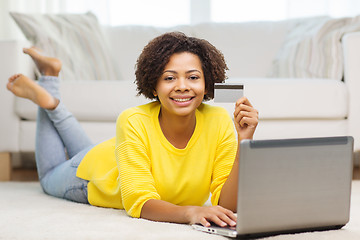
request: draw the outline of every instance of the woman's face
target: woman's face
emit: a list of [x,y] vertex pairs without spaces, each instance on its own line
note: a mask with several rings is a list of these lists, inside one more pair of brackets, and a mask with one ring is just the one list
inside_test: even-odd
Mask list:
[[206,94],[205,87],[205,80],[203,71],[199,57],[197,55],[187,52],[183,52],[181,53],[176,53],[171,56],[168,63],[165,67],[161,77],[158,80],[156,87],[156,92],[153,94],[158,97],[162,106],[161,110],[163,115],[170,114],[173,116],[181,116],[183,117],[195,114],[195,111],[202,102],[205,94]]

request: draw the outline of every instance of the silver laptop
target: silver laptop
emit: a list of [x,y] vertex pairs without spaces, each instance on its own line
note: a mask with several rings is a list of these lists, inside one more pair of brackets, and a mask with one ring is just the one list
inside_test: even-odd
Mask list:
[[237,223],[236,228],[224,228],[213,226],[208,228],[198,225],[192,225],[195,229],[211,233],[219,234],[231,237],[257,237],[287,233],[335,229],[341,228],[349,221],[351,186],[353,164],[352,160],[353,150],[353,137],[339,137],[270,140],[242,140],[241,145],[239,168],[239,177],[237,209]]

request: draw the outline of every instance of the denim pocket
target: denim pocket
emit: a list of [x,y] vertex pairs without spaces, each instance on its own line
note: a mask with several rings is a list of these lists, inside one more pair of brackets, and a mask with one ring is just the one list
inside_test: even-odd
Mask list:
[[87,188],[85,184],[82,184],[82,185],[75,187],[75,186],[67,190],[64,195],[63,198],[71,201],[88,204],[87,192]]

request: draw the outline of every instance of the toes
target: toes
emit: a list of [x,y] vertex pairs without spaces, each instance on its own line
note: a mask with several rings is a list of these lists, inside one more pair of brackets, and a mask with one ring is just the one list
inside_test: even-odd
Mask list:
[[31,47],[29,48],[23,48],[23,51],[24,53],[29,55],[33,57],[34,56],[40,53],[38,51],[35,47]]
[[29,48],[23,48],[23,52],[27,54],[39,54],[43,51],[42,50],[34,46],[33,46]]
[[19,77],[22,75],[20,74],[15,74],[9,78],[9,82],[13,82],[14,81]]
[[23,48],[23,52],[26,54],[29,54],[30,48]]
[[8,82],[6,86],[9,91],[13,90],[12,89],[13,84],[10,82]]

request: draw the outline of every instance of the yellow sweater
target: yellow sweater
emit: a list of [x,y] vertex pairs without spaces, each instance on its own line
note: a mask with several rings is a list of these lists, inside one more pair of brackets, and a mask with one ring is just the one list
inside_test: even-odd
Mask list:
[[160,106],[157,101],[137,107],[131,108],[120,114],[117,121],[116,137],[97,145],[84,157],[77,171],[77,176],[84,179],[89,180],[88,189],[88,199],[90,204],[98,206],[125,209],[131,217],[140,217],[142,207],[148,199],[160,199],[178,205],[203,205],[212,192],[212,205],[217,205],[222,187],[229,174],[236,155],[237,145],[233,124],[231,119],[225,109],[202,104],[196,111],[196,125],[195,130],[185,149],[178,149],[168,142],[161,130],[158,118]]

